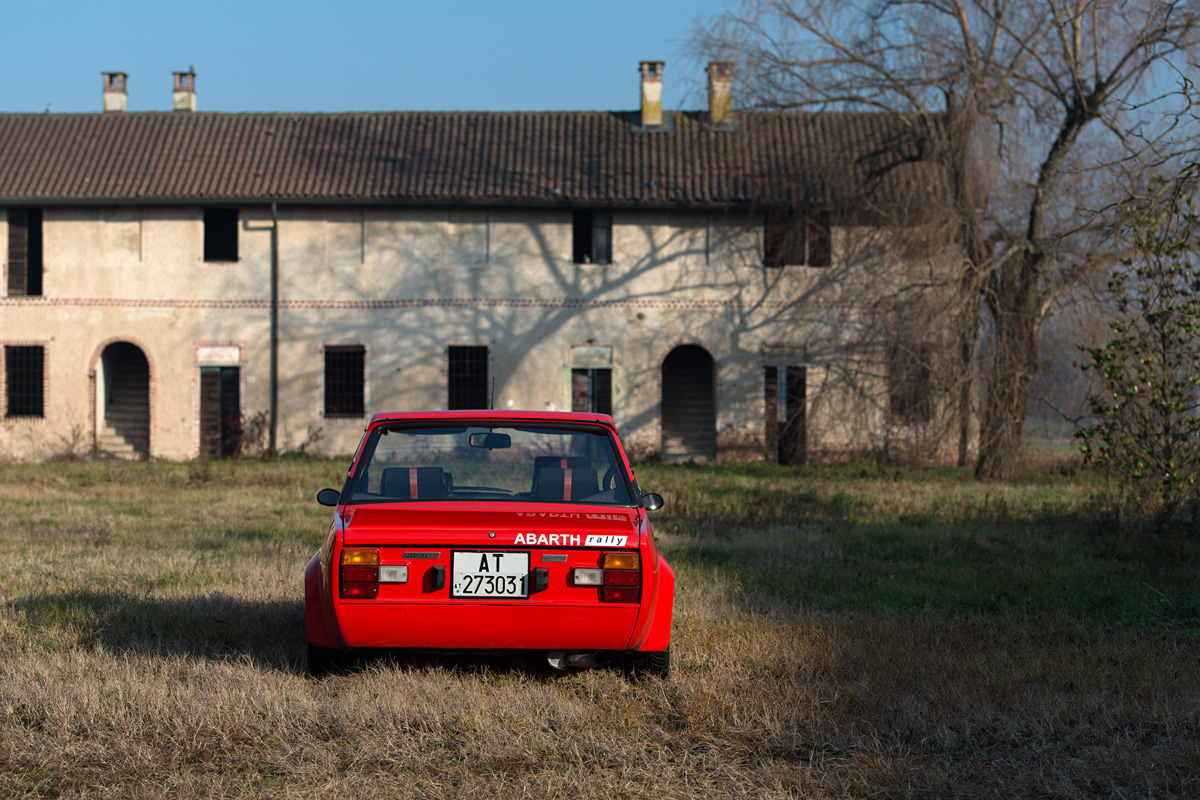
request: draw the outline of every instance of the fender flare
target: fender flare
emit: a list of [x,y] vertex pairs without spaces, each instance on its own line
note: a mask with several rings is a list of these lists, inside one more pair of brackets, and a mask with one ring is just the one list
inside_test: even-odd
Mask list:
[[631,642],[632,648],[642,652],[664,652],[670,644],[675,582],[674,571],[662,556],[658,554],[658,566],[656,578],[656,592],[650,614],[648,630],[641,642]]
[[318,552],[305,569],[305,617],[308,642],[315,647],[342,650],[348,650],[349,646],[338,628],[329,585]]

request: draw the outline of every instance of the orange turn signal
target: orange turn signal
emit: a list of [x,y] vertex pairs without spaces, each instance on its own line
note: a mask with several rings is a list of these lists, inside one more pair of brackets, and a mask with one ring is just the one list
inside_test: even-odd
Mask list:
[[638,569],[640,566],[640,561],[638,553],[634,552],[609,552],[604,554],[603,565],[603,569]]
[[375,566],[379,565],[379,555],[378,550],[370,549],[346,549],[341,552],[341,558],[340,563],[344,565],[367,566]]

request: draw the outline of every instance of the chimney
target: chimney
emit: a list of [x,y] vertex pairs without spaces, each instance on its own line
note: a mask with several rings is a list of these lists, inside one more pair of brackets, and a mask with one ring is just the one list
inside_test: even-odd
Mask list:
[[188,72],[174,72],[173,109],[177,111],[195,112],[196,108],[195,76],[194,67],[190,67]]
[[643,128],[661,126],[663,122],[662,107],[662,76],[664,61],[642,61],[640,65],[641,79],[641,124]]
[[733,63],[728,61],[712,61],[707,66],[708,80],[709,112],[711,124],[727,124],[732,122],[732,77]]
[[108,112],[125,112],[127,108],[127,74],[123,72],[103,72],[103,111]]

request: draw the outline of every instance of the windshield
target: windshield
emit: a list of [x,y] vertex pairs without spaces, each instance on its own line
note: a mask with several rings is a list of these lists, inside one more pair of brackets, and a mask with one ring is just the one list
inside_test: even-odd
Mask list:
[[632,505],[630,490],[610,434],[596,427],[518,427],[473,425],[464,427],[382,426],[373,431],[354,479],[348,503],[475,500]]

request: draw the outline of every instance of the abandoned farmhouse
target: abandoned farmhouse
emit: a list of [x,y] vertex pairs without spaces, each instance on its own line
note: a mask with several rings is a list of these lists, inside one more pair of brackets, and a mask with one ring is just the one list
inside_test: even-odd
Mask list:
[[67,453],[170,459],[228,456],[268,448],[348,454],[374,412],[442,408],[560,409],[612,414],[632,455],[642,458],[776,460],[857,452],[923,436],[938,401],[934,366],[941,339],[936,327],[905,324],[897,300],[914,275],[940,270],[936,254],[898,244],[895,220],[936,193],[936,170],[924,159],[918,129],[869,113],[771,113],[735,111],[728,64],[709,65],[709,108],[695,113],[662,109],[662,62],[641,63],[641,108],[626,112],[207,113],[196,110],[195,73],[175,73],[172,110],[129,113],[124,73],[104,73],[101,113],[0,114],[0,359],[0,460],[36,460]]

